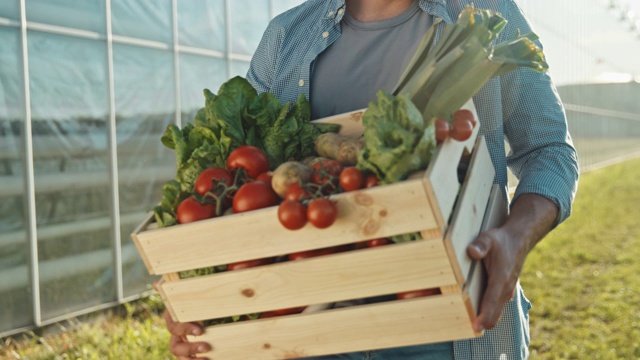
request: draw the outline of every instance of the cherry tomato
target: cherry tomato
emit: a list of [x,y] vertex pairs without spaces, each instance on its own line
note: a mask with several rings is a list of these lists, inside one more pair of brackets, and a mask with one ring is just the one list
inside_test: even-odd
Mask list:
[[429,288],[431,289],[426,289],[416,290],[398,293],[397,295],[397,299],[401,299],[399,300],[405,299],[435,295],[441,294],[441,292],[439,288]]
[[318,185],[322,185],[330,182],[332,185],[327,187],[325,193],[329,193],[337,188],[339,183],[339,176],[343,169],[342,165],[336,160],[329,159],[319,159],[310,166],[313,171],[311,179],[312,182]]
[[367,245],[367,247],[377,247],[386,245],[394,243],[388,238],[374,238],[376,239],[371,239],[366,241]]
[[435,127],[435,131],[436,141],[439,144],[445,141],[446,139],[449,135],[450,127],[449,123],[445,120],[441,118],[437,118],[434,123]]
[[232,208],[234,213],[239,213],[277,205],[279,202],[279,198],[270,185],[262,181],[253,181],[243,184],[238,190],[233,198]]
[[202,171],[196,179],[194,184],[194,188],[195,192],[203,196],[208,192],[213,189],[216,184],[223,183],[229,186],[233,185],[234,177],[229,170],[217,167],[212,167],[206,169]]
[[271,184],[272,183],[273,173],[269,171],[270,172],[266,172],[262,173],[256,177],[256,181],[257,180],[263,181],[269,184]]
[[301,228],[305,226],[307,222],[306,207],[300,202],[296,200],[285,200],[278,206],[278,218],[281,224],[286,228],[290,230],[296,230]]
[[303,311],[306,307],[307,306],[303,306],[299,307],[295,307],[283,309],[279,309],[271,311],[275,316],[281,316],[286,315],[299,313]]
[[319,198],[313,200],[309,202],[307,209],[307,218],[310,223],[317,228],[326,228],[330,226],[334,223],[337,218],[338,212],[337,205],[332,201],[326,198]]
[[369,174],[371,175],[367,175],[365,179],[365,188],[369,188],[377,186],[379,182],[379,180],[375,174]]
[[249,177],[254,179],[263,173],[267,172],[269,169],[269,161],[267,155],[260,148],[250,145],[240,145],[229,154],[226,163],[226,167],[229,169],[233,169],[240,168],[244,169]]
[[310,196],[309,192],[305,189],[303,187],[301,184],[296,182],[297,183],[293,183],[287,187],[284,198],[286,200],[294,200],[299,201],[304,200],[309,198]]
[[288,260],[293,261],[314,257],[325,255],[332,254],[336,252],[336,248],[325,248],[321,249],[316,249],[312,250],[304,251],[288,254]]
[[464,141],[470,138],[473,131],[473,125],[470,120],[461,119],[457,119],[459,120],[454,120],[451,124],[449,135],[455,140],[460,141]]
[[265,265],[273,263],[273,258],[263,258],[261,259],[255,259],[243,261],[241,261],[233,263],[227,265],[227,270],[230,271],[238,270],[243,269],[250,268],[258,266]]
[[201,202],[192,196],[183,200],[178,206],[176,210],[177,223],[184,224],[215,217],[216,215],[216,208],[215,204]]
[[476,122],[476,120],[471,110],[465,109],[461,109],[454,112],[453,117],[454,120],[462,119],[465,120],[469,120],[473,125],[475,128]]
[[348,167],[344,168],[340,174],[339,179],[340,184],[344,191],[354,191],[360,189],[364,187],[364,176],[362,172],[355,167]]

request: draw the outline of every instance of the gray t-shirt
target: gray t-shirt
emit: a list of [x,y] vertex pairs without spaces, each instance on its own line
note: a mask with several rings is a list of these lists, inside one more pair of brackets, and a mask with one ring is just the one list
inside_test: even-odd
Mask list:
[[384,21],[363,23],[356,20],[347,13],[341,22],[342,35],[317,58],[314,65],[310,91],[311,111],[312,120],[367,107],[370,101],[375,100],[378,90],[392,91],[422,38],[433,22],[432,16],[420,9],[418,1],[414,1],[411,7],[398,16]]

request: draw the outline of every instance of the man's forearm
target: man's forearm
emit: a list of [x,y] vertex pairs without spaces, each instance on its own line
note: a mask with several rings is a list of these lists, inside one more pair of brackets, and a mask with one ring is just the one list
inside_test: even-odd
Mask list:
[[511,239],[516,239],[520,242],[519,247],[522,253],[518,256],[524,258],[534,248],[536,244],[548,234],[554,227],[558,219],[559,209],[552,201],[540,195],[534,194],[523,194],[514,200],[509,216],[503,227]]

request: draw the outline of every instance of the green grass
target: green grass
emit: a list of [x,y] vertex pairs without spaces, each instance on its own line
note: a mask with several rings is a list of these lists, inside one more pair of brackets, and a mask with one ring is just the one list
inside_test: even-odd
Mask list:
[[140,360],[144,359],[163,360],[175,359],[169,352],[169,335],[161,315],[163,308],[159,295],[152,295],[142,300],[133,302],[113,309],[107,312],[72,321],[35,332],[30,332],[11,338],[4,339],[0,346],[0,359],[51,360],[71,359],[94,360]]
[[[537,246],[527,259],[521,280],[527,294],[534,306],[531,312],[531,359],[640,359],[640,281],[640,211],[640,191],[636,188],[640,179],[640,158],[588,173],[582,176],[573,215]],[[57,359],[173,359],[168,350],[169,335],[159,314],[162,308],[157,295],[147,299],[123,306],[109,313],[95,316],[63,325],[69,329],[46,335],[32,332],[6,339],[0,345],[0,359],[52,360]]]
[[537,246],[528,257],[521,279],[525,292],[534,305],[531,313],[532,359],[640,359],[640,220],[640,191],[637,187],[640,183],[640,158],[584,174],[581,179],[572,217],[560,226]]

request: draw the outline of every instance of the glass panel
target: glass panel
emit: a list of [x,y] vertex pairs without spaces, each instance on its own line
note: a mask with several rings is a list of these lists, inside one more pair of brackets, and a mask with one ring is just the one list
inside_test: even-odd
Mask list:
[[305,0],[274,0],[272,1],[273,11],[273,15],[277,15],[289,9],[298,5],[302,4]]
[[260,41],[263,33],[267,26],[269,21],[269,1],[243,0],[235,0],[231,2],[231,52],[244,55],[252,55]]
[[214,94],[227,79],[226,61],[222,59],[189,54],[180,54],[181,95],[183,123],[191,122],[195,115],[196,111],[204,106],[205,100],[203,93],[204,88],[211,90]]
[[37,32],[28,32],[28,42],[33,130],[36,203],[40,269],[41,301],[43,318],[47,319],[115,299],[110,208],[109,161],[107,146],[107,123],[108,105],[106,47],[104,41],[95,41]]
[[141,1],[119,0],[111,0],[112,20],[112,30],[114,34],[163,42],[171,44],[172,38],[171,0]]
[[159,139],[169,123],[175,122],[175,91],[173,69],[173,54],[167,51],[114,44],[114,67],[118,155],[119,195],[124,285],[125,296],[134,295],[147,290],[153,279],[148,273],[131,239],[130,235],[136,226],[143,221],[147,211],[160,200],[162,184],[175,177],[175,156],[173,151],[163,146]]
[[224,0],[210,0],[205,2],[200,0],[180,0],[178,3],[178,18],[179,44],[184,45],[209,49],[224,52],[226,48],[225,31],[225,11]]
[[232,62],[231,73],[232,71],[231,77],[238,76],[246,77],[250,64],[249,62],[241,61],[234,61]]
[[22,133],[24,122],[24,105],[22,75],[22,66],[19,59],[20,50],[19,30],[0,27],[0,89],[0,184],[0,254],[0,333],[9,330],[33,324],[31,294],[29,276],[29,248],[26,232],[24,182],[22,160],[23,150]]
[[105,34],[105,0],[85,0],[81,1],[69,0],[26,0],[26,8],[27,20],[37,22],[66,27],[87,30]]
[[4,0],[0,2],[0,18],[7,18],[17,20],[19,20],[19,0]]

